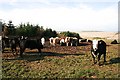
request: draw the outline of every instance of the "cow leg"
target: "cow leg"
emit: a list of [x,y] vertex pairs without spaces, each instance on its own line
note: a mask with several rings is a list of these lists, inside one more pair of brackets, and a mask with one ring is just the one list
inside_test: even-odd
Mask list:
[[39,52],[39,55],[41,55],[41,49],[39,48],[37,48]]
[[104,53],[103,57],[104,55],[104,62],[106,62],[106,53]]
[[69,43],[66,43],[67,47]]
[[[98,63],[95,61],[95,56],[94,52],[91,52],[92,54],[94,64]],[[94,54],[94,55],[93,56],[93,54]]]
[[71,46],[73,46],[73,43],[71,41]]
[[16,47],[15,46],[15,52],[17,56],[18,54]]
[[102,54],[100,53],[99,52],[98,59],[98,63],[100,66],[100,58]]
[[41,53],[41,49],[38,48],[39,53]]
[[95,57],[93,57],[93,61],[95,65],[97,62],[95,61]]
[[15,55],[14,54],[14,50],[12,48],[12,53],[14,57]]
[[2,46],[2,54],[4,52],[4,48]]
[[14,48],[12,46],[11,49],[13,56],[15,56],[14,53]]
[[78,45],[76,41],[76,47]]
[[22,57],[23,51],[24,50],[20,49],[20,57]]
[[23,57],[23,53],[25,49],[26,48],[20,48],[20,57]]

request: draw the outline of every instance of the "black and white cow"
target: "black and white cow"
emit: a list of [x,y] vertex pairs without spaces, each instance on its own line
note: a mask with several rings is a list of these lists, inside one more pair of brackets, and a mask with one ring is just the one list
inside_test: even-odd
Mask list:
[[61,38],[57,37],[53,38],[52,36],[50,39],[49,37],[50,45],[55,46],[57,45],[55,44],[60,44],[60,42]]
[[78,46],[79,40],[78,42],[78,38],[74,37],[72,37],[71,40],[71,46]]
[[26,48],[33,49],[38,49],[39,53],[41,53],[41,48],[42,50],[43,46],[41,42],[41,39],[26,39],[24,38],[20,40],[20,57],[22,57],[23,53],[24,52]]
[[106,43],[102,40],[94,40],[93,39],[91,48],[91,52],[93,59],[95,65],[97,62],[95,60],[96,57],[98,57],[98,63],[100,60],[100,58],[103,53],[104,58],[104,62],[106,62]]
[[68,45],[73,46],[77,46],[78,44],[78,38],[74,37],[66,37],[65,40],[66,46],[70,46]]

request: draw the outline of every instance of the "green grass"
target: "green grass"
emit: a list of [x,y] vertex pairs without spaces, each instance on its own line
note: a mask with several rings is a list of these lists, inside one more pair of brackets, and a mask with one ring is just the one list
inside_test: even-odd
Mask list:
[[[4,59],[3,57],[2,64],[2,77],[5,78],[94,78],[116,78],[120,77],[118,70],[118,66],[120,63],[120,57],[118,57],[118,45],[120,44],[117,44],[109,46],[109,51],[107,51],[107,60],[106,64],[100,66],[97,64],[93,65],[92,58],[89,50],[85,51],[80,50],[82,49],[81,46],[76,47],[81,51],[77,51],[77,54],[80,54],[78,55],[68,55],[56,56],[58,55],[53,56],[45,55],[47,56],[42,55],[41,57],[39,56],[27,56],[30,58],[24,57],[24,59],[19,58],[13,59]],[[101,64],[103,64],[103,55],[101,59]],[[59,52],[60,54],[64,54],[63,52]],[[85,54],[84,55],[80,55],[81,54]]]

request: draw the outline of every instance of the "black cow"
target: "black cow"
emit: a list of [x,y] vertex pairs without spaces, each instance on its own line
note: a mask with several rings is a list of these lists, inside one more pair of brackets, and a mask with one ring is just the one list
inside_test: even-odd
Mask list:
[[115,40],[110,43],[112,44],[118,44],[117,40]]
[[82,42],[87,42],[87,39],[79,39],[79,43]]
[[17,49],[15,48],[20,47],[20,42],[19,38],[15,37],[16,38],[10,39],[10,46],[13,53],[15,51],[17,54]]
[[41,42],[41,39],[21,39],[20,42],[20,57],[22,57],[23,53],[26,48],[33,49],[38,49],[39,53],[41,53],[41,48],[42,50],[43,46]]
[[97,62],[96,63],[95,59],[97,56],[98,54],[98,62],[100,61],[100,58],[103,53],[104,58],[104,62],[106,62],[106,43],[102,40],[96,41],[98,40],[93,40],[91,50],[91,52],[93,59],[95,65]]
[[92,43],[92,40],[88,40],[88,43]]
[[10,39],[7,37],[2,37],[2,49],[4,52],[4,48],[9,48],[10,46]]
[[[17,37],[12,38],[4,37],[2,39],[2,52],[4,52],[4,49],[7,48],[11,48],[12,53],[15,53],[14,52],[14,50],[17,55],[17,49],[16,49],[18,45],[19,47],[19,41]],[[14,55],[14,54],[13,54],[13,55]]]

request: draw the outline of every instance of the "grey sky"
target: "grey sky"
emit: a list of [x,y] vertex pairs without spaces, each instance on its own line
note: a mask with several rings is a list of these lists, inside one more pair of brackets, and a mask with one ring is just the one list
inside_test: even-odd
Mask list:
[[0,0],[0,18],[4,20],[7,22],[10,20],[12,20],[14,24],[19,25],[22,21],[22,23],[26,23],[29,22],[33,24],[39,24],[40,26],[44,26],[44,28],[51,28],[58,31],[96,31],[117,31],[118,29],[118,0]]

